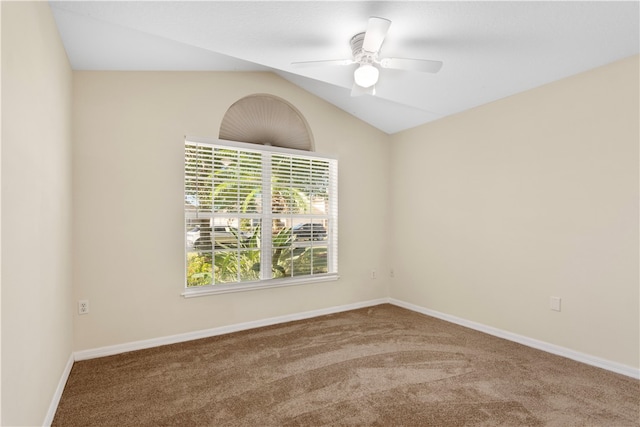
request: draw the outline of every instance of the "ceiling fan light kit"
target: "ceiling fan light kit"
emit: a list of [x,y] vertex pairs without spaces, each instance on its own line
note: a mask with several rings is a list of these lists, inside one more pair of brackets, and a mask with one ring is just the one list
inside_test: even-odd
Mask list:
[[363,64],[354,71],[354,80],[356,84],[364,88],[370,87],[377,83],[379,77],[379,73],[378,69],[374,66],[369,64]]

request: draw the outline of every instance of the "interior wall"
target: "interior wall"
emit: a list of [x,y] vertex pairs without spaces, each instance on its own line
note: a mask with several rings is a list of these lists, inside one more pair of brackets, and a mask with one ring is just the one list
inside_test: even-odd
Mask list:
[[72,73],[48,4],[44,2],[2,2],[2,118],[2,163],[1,167],[2,199],[2,291],[2,425],[42,425],[61,377],[72,351],[71,209],[71,107]]
[[[389,179],[389,136],[377,130],[271,73],[179,72],[74,72],[73,160],[74,222],[74,300],[89,299],[90,314],[75,317],[74,350],[83,350],[200,330],[387,297],[388,275],[380,274],[372,281],[370,270],[389,271],[386,232],[389,222],[388,209],[385,202]],[[216,138],[226,109],[239,99],[255,93],[268,93],[285,99],[297,108],[306,119],[314,136],[316,152],[336,156],[339,161],[339,281],[216,295],[185,299],[180,295],[184,285],[183,180],[184,135]]]
[[[395,278],[391,280],[390,296],[433,310],[519,334],[638,369],[640,348],[638,223],[639,177],[638,151],[639,135],[639,64],[636,56],[392,136],[392,249]],[[550,311],[550,296],[561,297],[561,312]]]

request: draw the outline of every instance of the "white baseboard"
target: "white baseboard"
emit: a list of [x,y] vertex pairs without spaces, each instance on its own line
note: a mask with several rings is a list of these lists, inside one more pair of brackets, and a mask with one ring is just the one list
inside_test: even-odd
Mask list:
[[[77,361],[113,355],[165,345],[178,343],[251,329],[315,317],[388,303],[417,312],[511,341],[587,364],[640,380],[640,369],[618,363],[517,334],[426,308],[392,298],[379,299],[293,314],[259,320],[209,329],[109,346],[75,352],[72,357]],[[62,383],[62,389],[67,381],[68,371]]]
[[640,379],[640,369],[614,362],[545,342],[499,329],[443,313],[428,309],[409,303],[389,297],[388,302],[394,305],[443,320],[498,337],[570,359],[637,379]]
[[256,328],[305,319],[372,306],[383,304],[389,302],[388,298],[380,299],[332,307],[270,318],[214,328],[145,340],[138,341],[86,350],[79,351],[74,353],[74,360],[78,361],[113,355],[165,345],[172,344],[231,333]]
[[138,350],[226,334],[256,328],[300,320],[388,303],[449,322],[550,353],[640,380],[640,369],[621,364],[513,333],[450,315],[392,298],[379,299],[309,311],[204,330],[92,349],[75,352],[70,356],[62,374],[43,424],[45,426],[50,426],[53,420],[66,383],[71,371],[74,361],[78,361],[107,356]]
[[66,384],[72,368],[74,361],[74,357],[71,353],[63,371],[57,387],[54,394],[48,410],[43,423],[43,426],[47,427],[51,425],[52,423]]

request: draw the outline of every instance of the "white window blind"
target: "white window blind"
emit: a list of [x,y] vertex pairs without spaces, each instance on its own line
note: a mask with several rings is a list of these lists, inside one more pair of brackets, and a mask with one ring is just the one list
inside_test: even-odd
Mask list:
[[306,152],[249,144],[226,142],[209,142],[186,140],[185,145],[185,208],[186,290],[230,291],[337,278],[337,160]]

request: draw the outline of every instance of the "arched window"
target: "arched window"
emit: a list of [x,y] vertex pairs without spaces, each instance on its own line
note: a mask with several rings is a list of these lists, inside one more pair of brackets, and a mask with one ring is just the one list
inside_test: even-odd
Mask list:
[[304,117],[289,103],[271,95],[252,95],[241,99],[230,107],[223,118],[218,140],[187,138],[185,144],[185,224],[186,271],[185,297],[338,279],[337,238],[337,158],[314,153],[311,133]]
[[307,122],[297,109],[286,101],[275,96],[266,94],[255,94],[242,98],[229,107],[222,121],[219,135],[220,139],[266,145],[308,151],[314,151],[313,138]]

